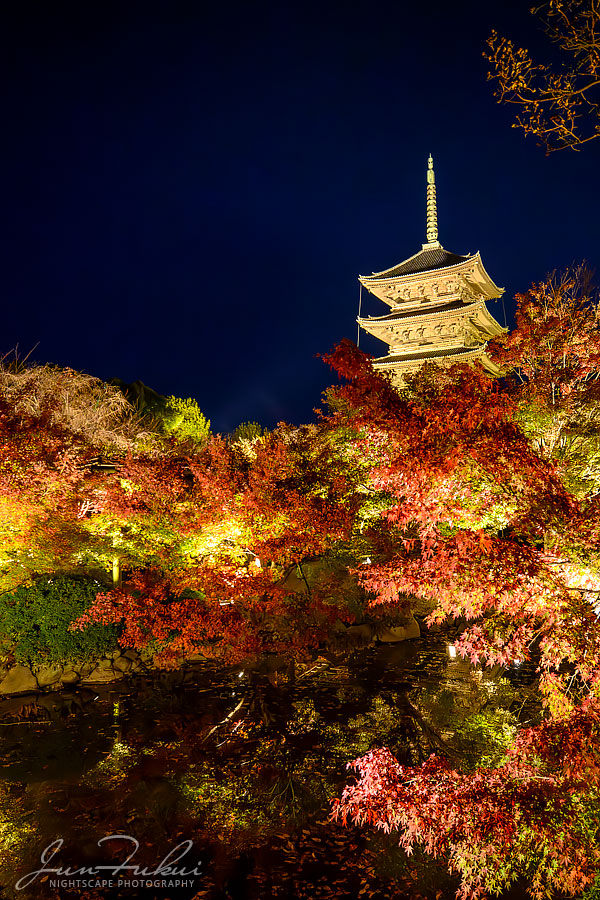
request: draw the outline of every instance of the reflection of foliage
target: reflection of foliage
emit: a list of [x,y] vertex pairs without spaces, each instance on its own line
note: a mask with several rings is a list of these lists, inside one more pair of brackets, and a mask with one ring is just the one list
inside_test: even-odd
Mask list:
[[11,879],[13,885],[18,877],[18,864],[28,858],[30,849],[37,837],[35,823],[22,807],[20,800],[21,789],[4,782],[0,787],[0,855],[3,860],[4,875]]
[[[261,877],[280,885],[301,869],[303,885],[289,889],[293,897],[316,896],[315,887],[325,867],[345,885],[348,896],[358,896],[363,883],[378,889],[393,877],[389,896],[396,896],[400,885],[425,886],[428,868],[391,852],[387,868],[378,857],[380,842],[324,824],[330,800],[343,786],[347,759],[386,743],[409,753],[427,750],[430,732],[447,733],[447,723],[460,714],[464,732],[476,743],[481,760],[495,752],[492,728],[480,728],[481,705],[490,697],[499,710],[513,699],[500,683],[495,693],[465,666],[455,684],[456,704],[447,701],[446,656],[429,648],[416,661],[429,667],[429,681],[410,689],[397,670],[381,668],[378,682],[373,675],[380,654],[370,650],[335,668],[321,660],[318,665],[289,667],[263,675],[253,671],[232,671],[216,664],[199,667],[195,683],[187,683],[184,691],[175,689],[176,673],[156,680],[150,691],[105,707],[105,717],[113,722],[108,754],[80,777],[77,784],[49,783],[27,794],[26,810],[42,842],[46,832],[65,834],[69,844],[94,848],[99,831],[132,834],[157,850],[178,831],[200,843],[208,836],[225,845],[233,859],[237,848],[269,847],[267,872]],[[15,847],[17,860],[33,847]],[[28,734],[28,740],[40,742],[39,733]],[[426,719],[430,731],[422,729],[419,717]],[[259,896],[271,896],[267,886]]]
[[[288,686],[275,690],[267,682],[255,681],[245,703],[231,701],[235,715],[222,721],[226,725],[211,737],[217,748],[228,746],[227,758],[188,768],[181,786],[190,797],[196,797],[196,809],[217,827],[247,830],[253,821],[265,825],[293,820],[305,821],[308,814],[324,810],[330,797],[337,791],[347,760],[385,742],[416,762],[426,759],[432,748],[440,745],[440,734],[448,734],[448,750],[468,755],[469,765],[480,765],[502,757],[513,732],[513,717],[505,707],[515,698],[506,683],[490,682],[482,688],[479,677],[464,676],[459,697],[463,697],[466,686],[471,693],[470,710],[454,703],[455,694],[450,689],[415,691],[415,707],[405,690],[387,690],[372,696],[346,682],[341,669],[333,682],[331,673],[317,674],[304,686]],[[264,684],[271,690],[270,711],[265,708]],[[276,709],[287,710],[285,717],[276,716]],[[454,725],[453,733],[446,732],[449,721]],[[237,763],[229,761],[233,752]]]
[[415,702],[424,712],[428,721],[433,724],[446,741],[446,751],[452,753],[455,758],[460,759],[463,769],[473,769],[479,766],[493,766],[501,762],[516,732],[516,717],[509,709],[514,702],[516,691],[505,679],[492,680],[483,677],[481,670],[471,669],[470,675],[461,682],[463,689],[459,693],[443,683],[440,689],[417,687],[415,691]]
[[533,896],[553,896],[557,891],[575,894],[591,884],[600,869],[598,838],[600,834],[600,769],[597,750],[600,733],[600,706],[589,700],[562,721],[547,721],[537,727],[520,731],[500,766],[465,773],[452,768],[446,761],[433,755],[418,768],[400,765],[387,749],[373,751],[351,764],[359,775],[356,784],[347,786],[334,808],[335,817],[398,832],[399,844],[410,853],[416,844],[435,856],[447,853],[450,870],[461,875],[461,898],[480,899],[483,890],[498,893],[519,877],[526,878]]
[[410,856],[398,845],[397,835],[387,834],[378,831],[368,833],[367,845],[374,858],[373,864],[378,873],[385,877],[393,879],[396,884],[407,882],[416,888],[417,897],[433,896],[450,898],[455,896],[458,883],[457,878],[448,874],[444,859],[434,860],[417,847]]
[[275,823],[274,814],[285,808],[285,803],[281,803],[282,795],[275,790],[276,785],[272,785],[270,789],[257,790],[254,782],[259,770],[265,764],[263,760],[256,760],[252,767],[244,766],[243,770],[233,770],[225,768],[222,763],[216,766],[197,768],[185,778],[182,787],[190,800],[193,798],[193,807],[209,827],[224,831],[247,831],[256,827],[260,829],[268,828]]
[[69,629],[70,624],[89,608],[101,586],[94,580],[58,576],[39,579],[29,586],[19,588],[11,594],[5,594],[0,597],[0,630],[17,661],[34,664],[51,663],[61,663],[70,660],[96,659],[104,653],[116,647],[118,631],[115,627],[95,624],[84,632],[74,632]]
[[477,764],[483,766],[492,766],[498,763],[503,757],[515,734],[515,728],[512,716],[505,710],[496,709],[472,715],[465,723],[461,723],[457,729],[456,734],[458,738],[456,742],[467,758],[476,756]]

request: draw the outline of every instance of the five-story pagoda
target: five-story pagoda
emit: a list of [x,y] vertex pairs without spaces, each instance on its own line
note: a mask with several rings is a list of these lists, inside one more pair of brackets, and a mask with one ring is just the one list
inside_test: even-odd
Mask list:
[[419,252],[399,264],[381,272],[359,277],[361,285],[391,308],[384,316],[357,318],[360,327],[388,345],[388,354],[375,360],[373,364],[377,370],[391,373],[395,384],[401,384],[405,373],[415,372],[425,361],[447,364],[479,361],[493,376],[501,373],[486,353],[487,341],[505,332],[486,307],[486,301],[499,298],[503,292],[491,279],[485,270],[479,253],[463,256],[444,250],[438,239],[436,192],[432,156],[428,160],[427,183],[427,241]]

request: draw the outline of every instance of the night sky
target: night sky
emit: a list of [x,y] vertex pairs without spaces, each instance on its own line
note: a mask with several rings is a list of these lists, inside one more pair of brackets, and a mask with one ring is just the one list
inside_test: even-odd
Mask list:
[[[425,173],[428,153],[434,155],[441,243],[459,254],[480,250],[490,277],[504,288],[509,325],[514,295],[550,271],[583,259],[597,267],[597,195],[600,142],[579,153],[564,151],[549,155],[511,126],[512,112],[494,101],[482,52],[492,27],[542,54],[546,43],[526,2],[329,2],[133,3],[30,4],[13,0],[0,14],[2,82],[2,350],[26,353],[37,344],[33,358],[79,369],[104,378],[139,379],[161,393],[195,397],[216,430],[229,431],[243,420],[307,422],[332,376],[317,356],[345,336],[355,339],[359,275],[388,268],[418,251],[425,238]],[[363,314],[380,315],[388,309],[374,299],[363,301]],[[386,346],[363,336],[360,346],[380,356]],[[502,302],[489,305],[502,324]]]

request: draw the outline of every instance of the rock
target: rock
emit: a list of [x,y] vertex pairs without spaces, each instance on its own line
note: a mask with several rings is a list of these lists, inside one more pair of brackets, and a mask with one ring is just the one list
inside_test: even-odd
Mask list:
[[[144,651],[139,652],[133,648],[129,648],[122,652],[122,656],[123,656],[132,660],[136,660],[140,658],[141,655],[144,655]],[[146,653],[150,657],[152,656],[152,652],[145,649]]]
[[114,660],[113,664],[113,668],[124,673],[129,671],[133,665],[133,661],[127,657],[123,656]]
[[202,653],[198,652],[194,652],[185,656],[185,662],[200,662],[205,660],[206,658]]
[[359,585],[356,577],[350,574],[348,567],[355,567],[355,561],[349,558],[345,560],[331,557],[321,557],[303,561],[301,566],[293,566],[288,572],[283,583],[288,590],[302,594],[308,593],[309,588],[325,594],[329,593],[334,598],[343,598],[344,606],[363,608],[366,596],[364,591]]
[[96,668],[97,667],[104,669],[111,669],[113,665],[112,659],[108,658],[103,658],[98,661]]
[[83,678],[90,674],[94,670],[96,663],[86,662],[74,666],[75,671],[79,673],[80,677]]
[[72,670],[65,670],[61,675],[61,679],[60,679],[63,684],[73,684],[79,682],[81,676],[76,671]]
[[367,644],[370,644],[374,637],[374,630],[371,625],[365,623],[360,625],[354,625],[350,626],[346,629],[346,633],[353,642],[360,646]]
[[61,679],[63,668],[62,666],[56,666],[52,667],[48,666],[42,666],[35,674],[38,686],[41,688],[50,686],[58,683]]
[[418,622],[412,617],[403,625],[393,626],[379,630],[377,634],[379,641],[386,643],[392,643],[416,638],[420,637],[420,628]]
[[114,681],[123,677],[123,672],[104,668],[97,666],[87,675],[81,678],[82,684],[103,683]]
[[0,693],[5,694],[20,693],[33,691],[37,689],[37,682],[29,667],[20,665],[11,668],[0,684]]

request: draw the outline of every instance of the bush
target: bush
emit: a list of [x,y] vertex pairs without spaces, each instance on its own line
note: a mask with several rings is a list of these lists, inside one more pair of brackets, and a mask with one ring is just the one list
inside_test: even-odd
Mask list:
[[167,434],[179,441],[188,441],[202,445],[207,441],[210,435],[210,421],[206,419],[193,398],[180,398],[172,396],[167,398],[165,409],[162,413],[163,425]]
[[63,663],[69,661],[95,659],[117,648],[118,627],[94,624],[81,631],[69,631],[69,625],[89,608],[102,586],[96,580],[65,576],[40,578],[32,584],[0,597],[0,640],[6,650],[12,652],[17,662],[32,665]]
[[244,422],[237,426],[231,437],[232,444],[242,440],[247,440],[251,441],[262,436],[265,432],[265,430],[258,422]]
[[19,422],[24,418],[41,419],[50,425],[82,438],[96,447],[127,450],[143,435],[139,418],[121,390],[115,385],[104,383],[98,378],[66,368],[48,365],[7,365],[0,360],[0,400],[5,402],[12,418]]

